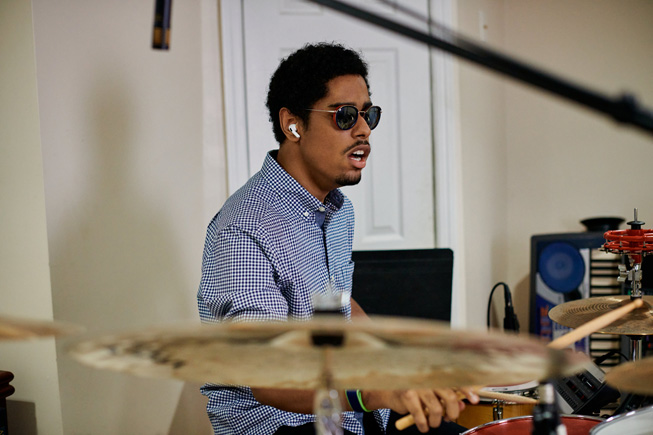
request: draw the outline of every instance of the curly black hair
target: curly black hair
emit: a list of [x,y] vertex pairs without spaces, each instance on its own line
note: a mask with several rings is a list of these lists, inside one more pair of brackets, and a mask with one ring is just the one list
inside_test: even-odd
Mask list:
[[368,66],[359,53],[336,43],[320,43],[316,44],[308,44],[293,53],[283,60],[271,78],[266,103],[276,140],[281,144],[286,138],[282,130],[279,119],[279,111],[284,107],[308,125],[308,109],[328,93],[327,83],[334,78],[345,75],[360,75],[365,81],[369,93],[368,72]]

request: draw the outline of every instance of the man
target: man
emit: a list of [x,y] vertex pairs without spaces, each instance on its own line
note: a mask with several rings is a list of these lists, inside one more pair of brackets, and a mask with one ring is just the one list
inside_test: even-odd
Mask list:
[[[353,265],[351,259],[354,225],[353,206],[338,188],[359,183],[371,149],[369,136],[380,120],[381,110],[370,101],[367,66],[356,52],[335,44],[307,45],[282,61],[270,82],[267,104],[279,150],[268,153],[262,169],[228,200],[209,225],[204,253],[202,275],[198,296],[198,307],[203,321],[281,321],[289,319],[309,320],[314,312],[313,298],[317,294],[336,293],[345,301],[341,309],[345,319],[366,314],[351,296]],[[210,398],[207,410],[216,434],[291,434],[314,433],[313,391],[224,387],[208,384],[201,391]],[[420,431],[440,426],[443,414],[455,419],[463,406],[453,390],[430,390],[341,392],[341,403],[346,412],[342,416],[342,427],[349,433],[382,433],[388,424],[389,408],[401,414],[412,413]],[[472,393],[467,393],[470,400],[478,400]]]

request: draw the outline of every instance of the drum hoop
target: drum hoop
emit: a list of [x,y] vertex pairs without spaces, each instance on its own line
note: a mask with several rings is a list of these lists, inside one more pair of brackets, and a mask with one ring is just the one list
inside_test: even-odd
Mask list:
[[[509,407],[528,406],[532,407],[535,406],[535,403],[532,404],[528,403],[522,403],[505,399],[501,399],[485,398],[481,397],[479,401],[479,405],[480,404],[488,405],[497,403],[504,407]],[[519,397],[530,397],[530,396],[514,394]]]
[[[463,435],[468,432],[499,424],[505,424],[506,422],[531,419],[534,417],[531,415],[527,416],[519,416],[506,419],[498,420],[487,423],[470,429],[462,434]],[[597,417],[592,416],[576,415],[563,414],[559,417],[564,418],[580,420],[587,420],[596,421],[600,423],[605,421],[604,419]]]
[[530,381],[525,383],[512,385],[498,386],[493,386],[483,388],[489,391],[501,392],[506,393],[525,392],[536,391],[540,383],[536,381]]
[[610,417],[606,419],[601,423],[594,428],[591,429],[590,434],[598,433],[597,431],[603,428],[617,424],[621,421],[625,420],[630,419],[636,415],[645,415],[653,411],[653,406],[650,406],[631,411],[625,413]]

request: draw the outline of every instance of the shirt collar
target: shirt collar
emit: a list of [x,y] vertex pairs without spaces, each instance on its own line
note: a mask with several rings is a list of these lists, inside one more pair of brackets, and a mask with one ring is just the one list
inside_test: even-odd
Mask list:
[[280,196],[295,205],[303,211],[309,210],[313,212],[317,211],[320,207],[326,207],[327,210],[334,212],[338,210],[343,206],[345,198],[343,193],[337,188],[328,193],[324,204],[311,194],[280,166],[276,160],[278,150],[272,150],[267,154],[261,170],[261,174],[268,183]]

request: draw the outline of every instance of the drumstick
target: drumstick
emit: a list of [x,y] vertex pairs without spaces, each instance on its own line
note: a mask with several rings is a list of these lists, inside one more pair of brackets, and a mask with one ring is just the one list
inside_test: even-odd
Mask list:
[[590,321],[585,323],[572,331],[550,342],[547,346],[555,349],[564,349],[564,348],[612,323],[625,315],[631,311],[642,306],[643,302],[641,298],[639,298],[626,305],[602,315]]
[[[507,402],[527,404],[536,404],[538,400],[528,397],[512,394],[496,392],[479,389],[474,389],[473,392],[481,397],[486,398],[500,400]],[[399,419],[395,423],[395,427],[399,430],[403,430],[415,424],[413,416],[409,414]],[[467,397],[461,392],[457,392],[458,399],[461,400]],[[426,408],[424,411],[428,417],[428,411]]]
[[484,390],[474,390],[475,393],[484,398],[500,400],[506,402],[522,404],[537,404],[538,400],[534,399],[534,398],[513,394],[497,392]]

